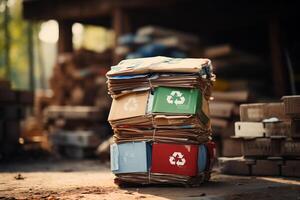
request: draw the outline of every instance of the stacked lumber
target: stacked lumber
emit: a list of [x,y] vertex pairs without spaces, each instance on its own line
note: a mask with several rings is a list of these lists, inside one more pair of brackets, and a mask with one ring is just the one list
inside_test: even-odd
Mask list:
[[230,174],[261,175],[280,176],[292,176],[299,177],[300,173],[299,169],[295,167],[296,164],[300,164],[300,119],[300,96],[282,96],[282,102],[274,103],[266,103],[246,104],[240,105],[240,122],[235,122],[235,135],[232,140],[240,140],[240,146],[234,148],[241,148],[243,157],[235,158],[220,158],[221,165],[223,166],[223,172]]
[[[111,129],[106,121],[111,103],[111,99],[107,93],[106,80],[105,75],[107,71],[107,66],[110,66],[112,61],[112,54],[111,50],[107,50],[101,53],[81,49],[70,53],[65,53],[58,56],[57,63],[53,70],[53,74],[50,80],[50,86],[53,92],[50,102],[50,106],[46,107],[43,113],[44,119],[44,124],[48,132],[50,140],[55,151],[64,156],[75,158],[82,158],[96,155],[95,151],[100,143],[107,139],[111,133]],[[41,105],[37,106],[37,110],[41,110],[43,106],[43,102],[47,103],[47,98],[43,95],[40,102]]]
[[110,49],[102,53],[96,53],[92,51],[82,49],[76,51],[72,53],[65,53],[58,56],[57,62],[53,70],[53,74],[50,80],[50,87],[53,92],[53,96],[52,105],[92,106],[105,107],[109,107],[110,101],[109,97],[107,94],[105,74],[107,72],[107,68],[111,63],[111,59],[112,55]]

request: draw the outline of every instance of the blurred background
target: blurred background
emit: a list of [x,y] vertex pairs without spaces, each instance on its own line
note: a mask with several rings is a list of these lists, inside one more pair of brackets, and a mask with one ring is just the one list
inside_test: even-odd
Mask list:
[[162,1],[139,0],[115,1],[103,0],[0,0],[0,160],[9,160],[27,158],[64,157],[80,159],[88,157],[99,157],[104,160],[108,159],[112,132],[107,120],[111,99],[107,93],[105,74],[112,65],[116,65],[121,59],[157,56],[208,58],[212,59],[217,80],[214,86],[214,99],[211,103],[211,110],[214,139],[217,143],[219,156],[226,156],[226,140],[234,135],[234,122],[239,119],[239,107],[240,103],[279,101],[281,96],[299,94],[300,84],[299,52],[300,48],[299,33],[297,25],[299,20],[297,1],[220,1],[168,0]]

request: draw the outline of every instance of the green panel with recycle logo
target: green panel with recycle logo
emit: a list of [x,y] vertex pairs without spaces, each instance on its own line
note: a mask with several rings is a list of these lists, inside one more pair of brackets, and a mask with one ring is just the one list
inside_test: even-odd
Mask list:
[[201,94],[199,90],[199,89],[182,88],[164,87],[159,87],[155,89],[154,93],[154,97],[152,111],[154,113],[162,113],[183,114],[196,114],[200,105],[201,108],[202,102]]

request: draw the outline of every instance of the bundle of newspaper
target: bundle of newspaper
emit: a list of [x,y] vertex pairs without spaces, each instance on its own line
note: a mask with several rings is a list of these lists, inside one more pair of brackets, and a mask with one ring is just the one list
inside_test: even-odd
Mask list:
[[112,66],[110,71],[106,74],[108,79],[108,88],[109,92],[114,99],[125,94],[137,91],[142,91],[155,88],[159,86],[187,88],[199,88],[207,100],[211,94],[212,81],[216,78],[212,72],[212,67],[210,59],[190,59],[172,58],[159,56],[157,57],[143,58],[123,60],[117,66]]
[[[211,129],[210,125],[208,101],[210,97],[212,84],[215,78],[212,72],[212,68],[210,60],[206,59],[176,59],[165,57],[148,58],[134,59],[121,61],[117,66],[113,66],[107,74],[109,92],[113,98],[111,109],[108,119],[114,131],[115,140],[117,144],[130,144],[133,142],[150,142],[150,149],[156,145],[154,143],[162,144],[181,145],[186,146],[180,152],[184,151],[187,145],[194,145],[193,149],[201,149],[199,145],[204,145],[205,150],[201,150],[202,154],[208,161],[212,156],[207,154],[209,148],[206,144],[210,142]],[[150,172],[148,167],[146,171],[134,170],[130,169],[116,173],[119,181],[123,182],[138,183],[170,183],[178,184],[183,183],[188,184],[207,179],[205,174],[209,173],[210,168],[208,162],[203,162],[205,166],[201,172],[196,170],[198,163],[195,159],[193,167],[186,170],[193,170],[192,174],[181,173],[185,178],[179,176],[176,170],[172,173],[167,170],[163,173],[159,170]],[[111,152],[112,160],[116,160],[112,164],[112,170],[122,168],[122,165],[128,165],[128,163],[118,164],[115,157],[119,157],[122,151],[120,149]],[[187,151],[185,157],[190,156],[196,158],[199,153],[195,150],[195,153]],[[177,159],[185,154],[175,155],[176,163]],[[155,153],[150,150],[152,158],[159,152]],[[153,169],[153,161],[150,167]],[[115,148],[120,148],[116,144]],[[144,173],[148,174],[146,177]]]

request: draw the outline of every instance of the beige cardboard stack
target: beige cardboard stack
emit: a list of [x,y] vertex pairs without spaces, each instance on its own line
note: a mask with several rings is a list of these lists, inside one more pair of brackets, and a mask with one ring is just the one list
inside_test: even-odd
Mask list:
[[[212,81],[215,77],[210,77],[211,71],[210,61],[207,59],[173,59],[166,57],[152,57],[154,58],[130,59],[122,61],[116,66],[113,66],[111,70],[107,73],[108,81],[108,88],[109,92],[114,99],[109,117],[109,122],[114,130],[116,141],[120,142],[144,140],[151,140],[155,132],[155,139],[162,141],[170,141],[179,143],[184,142],[192,143],[207,142],[210,135],[210,123],[204,124],[197,115],[170,115],[162,113],[153,115],[147,111],[148,107],[148,99],[152,97],[150,91],[158,86],[192,88],[199,88],[203,95],[202,111],[209,116],[208,104],[208,100],[211,94]],[[130,102],[140,105],[136,111],[132,112],[120,112],[132,98],[137,102]],[[179,126],[192,126],[193,128],[173,130]],[[128,79],[115,79],[119,76],[128,76]],[[125,94],[131,94],[130,96]]]
[[[108,90],[113,99],[110,113],[108,119],[114,131],[115,142],[119,143],[140,141],[173,143],[182,144],[202,144],[210,141],[211,131],[209,119],[209,114],[208,101],[211,94],[212,82],[215,78],[212,72],[212,67],[209,59],[176,59],[165,57],[154,57],[148,58],[123,60],[117,65],[112,67],[107,74],[108,82]],[[158,86],[174,88],[195,89],[201,91],[201,105],[197,106],[200,112],[196,111],[196,114],[153,113],[150,107],[153,96],[152,92],[157,90]],[[203,182],[204,178],[208,179],[208,174],[200,174],[194,177],[171,174],[136,173],[132,174],[117,174],[116,182],[119,184],[123,182],[143,184],[149,183],[149,174],[151,174],[151,183],[194,184]],[[206,124],[201,117],[202,115],[207,117]],[[194,99],[193,101],[199,102]]]
[[246,104],[240,106],[240,117],[241,121],[235,123],[235,139],[242,141],[242,153],[243,157],[237,158],[219,158],[224,173],[234,174],[255,175],[269,175],[276,176],[280,175],[285,176],[300,176],[300,170],[294,167],[296,163],[300,164],[300,142],[299,138],[300,134],[299,124],[300,110],[300,96],[285,96],[281,98],[283,102],[275,103],[268,103]]

